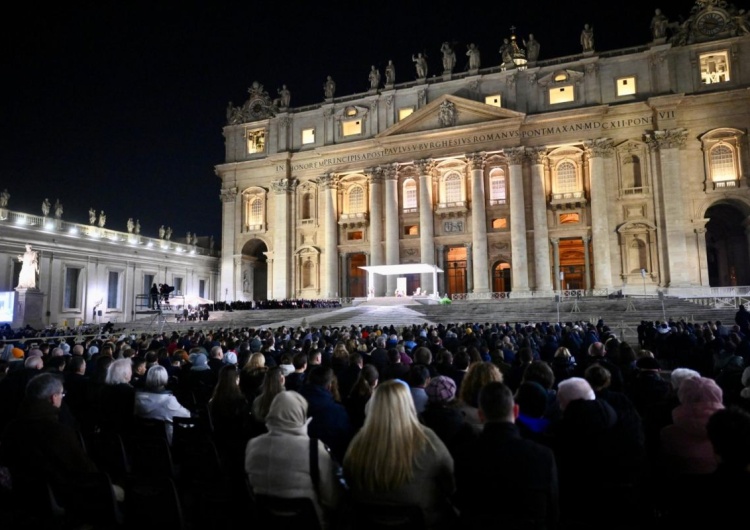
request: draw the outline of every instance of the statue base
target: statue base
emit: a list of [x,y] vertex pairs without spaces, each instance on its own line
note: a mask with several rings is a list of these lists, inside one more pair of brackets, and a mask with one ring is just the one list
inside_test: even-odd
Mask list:
[[468,72],[470,76],[478,75],[479,73],[479,69],[469,69]]
[[378,89],[376,88],[370,88],[367,93],[371,95],[376,94],[378,93]]
[[390,83],[392,84],[385,84],[384,89],[387,90],[392,90],[394,88],[394,84]]
[[425,77],[422,78],[417,78],[416,80],[416,84],[419,85],[425,84],[427,82]]
[[586,57],[590,57],[595,55],[596,54],[595,50],[585,50],[587,51],[583,51],[583,56]]
[[651,46],[661,45],[666,43],[667,41],[666,35],[665,37],[654,38],[650,45]]
[[443,81],[450,81],[452,78],[452,71],[444,71],[442,75]]
[[21,328],[27,326],[37,329],[44,329],[44,323],[43,317],[44,313],[44,300],[45,294],[38,289],[16,288],[17,295],[14,309],[12,327],[15,328]]

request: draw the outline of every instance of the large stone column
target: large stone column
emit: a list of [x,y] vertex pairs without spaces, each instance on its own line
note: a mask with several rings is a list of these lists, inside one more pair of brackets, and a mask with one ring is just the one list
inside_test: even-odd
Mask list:
[[[428,264],[435,265],[435,258],[434,225],[433,202],[432,162],[428,160],[421,160],[414,163],[420,176],[419,177],[420,243],[420,262]],[[420,277],[420,284],[422,292],[431,294],[436,291],[437,286],[433,285],[433,277],[432,273],[422,273]]]
[[554,237],[551,241],[553,248],[554,272],[554,280],[555,290],[559,292],[565,286],[562,286],[560,275],[560,266],[559,243],[559,239]]
[[584,266],[585,288],[588,292],[592,289],[590,261],[590,252],[589,250],[591,238],[587,235],[582,238],[583,247],[584,251]]
[[552,296],[552,287],[550,275],[549,233],[547,219],[547,201],[544,183],[544,164],[546,157],[546,148],[527,148],[526,152],[531,164],[532,194],[534,245],[535,279],[535,289],[538,294]]
[[472,265],[473,293],[490,293],[489,285],[487,235],[486,202],[484,179],[484,169],[485,157],[484,153],[476,153],[467,156],[471,172],[472,198],[471,206],[472,242],[468,249],[474,252],[471,258]]
[[687,139],[687,129],[680,128],[668,130],[658,130],[646,135],[646,141],[656,158],[655,191],[660,214],[658,219],[660,230],[659,239],[663,257],[662,264],[663,269],[662,284],[670,287],[689,286],[689,268],[687,254],[685,215],[685,206],[682,188],[683,176],[681,170],[679,149],[683,147]]
[[[709,279],[708,262],[707,258],[706,241],[706,236],[707,230],[704,225],[703,227],[695,228],[694,230],[696,238],[696,244],[698,251],[698,261],[700,273],[700,285],[706,287],[710,286]],[[750,243],[750,232],[747,232],[749,245]]]
[[[369,211],[370,217],[369,221],[370,227],[370,265],[377,266],[385,264],[384,258],[383,239],[383,190],[384,172],[380,167],[369,171]],[[385,278],[383,275],[376,274],[373,280],[376,297],[385,295]]]
[[332,174],[327,174],[317,179],[324,197],[323,216],[324,231],[323,240],[323,269],[322,296],[326,298],[337,298],[339,293],[338,282],[339,273],[338,260],[338,239],[337,210],[337,191],[338,177]]
[[[385,263],[388,265],[394,265],[400,263],[399,242],[400,236],[399,229],[398,191],[397,168],[395,165],[382,168],[385,179]],[[397,277],[389,274],[386,278],[386,293],[394,293],[397,286]]]
[[[237,203],[238,195],[238,189],[234,187],[221,190],[220,198],[222,202],[222,236],[221,259],[220,285],[217,300],[226,301],[232,301],[227,299],[231,295],[234,299],[235,287],[235,280],[234,261],[235,255],[240,256],[241,250],[235,250],[235,241],[237,225],[236,221],[236,217],[239,207]],[[241,290],[241,286],[237,287]]]
[[526,225],[522,173],[522,164],[525,157],[525,148],[513,148],[505,151],[509,164],[510,205],[511,227],[512,275],[512,292],[517,293],[527,293],[529,289],[527,259],[528,261],[526,234]]
[[594,257],[594,270],[595,282],[594,289],[612,289],[611,259],[609,238],[610,234],[608,219],[608,207],[604,159],[613,155],[613,145],[610,139],[598,139],[585,142],[585,148],[590,176],[590,197],[591,227]]
[[293,286],[291,270],[292,262],[292,248],[293,240],[290,219],[290,205],[292,201],[291,197],[300,181],[294,178],[284,178],[271,182],[271,188],[275,197],[274,212],[274,262],[273,285],[273,297],[278,299],[293,298]]

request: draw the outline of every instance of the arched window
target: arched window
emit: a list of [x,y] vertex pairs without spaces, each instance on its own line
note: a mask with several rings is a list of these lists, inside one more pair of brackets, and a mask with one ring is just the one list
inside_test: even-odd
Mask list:
[[639,238],[634,238],[630,245],[628,260],[629,262],[629,268],[631,273],[636,273],[648,268],[647,255],[647,248],[645,243]]
[[308,260],[302,265],[302,288],[314,288],[314,265],[312,261]]
[[490,205],[505,204],[507,200],[507,189],[505,173],[501,168],[493,168],[490,173],[489,185],[490,191]]
[[454,203],[462,201],[461,184],[461,177],[456,173],[451,173],[445,177],[445,203]]
[[556,177],[556,193],[572,193],[578,191],[576,168],[572,162],[568,161],[564,161],[557,166]]
[[712,180],[715,181],[737,180],[733,150],[726,144],[718,144],[710,150],[710,163]]
[[404,181],[403,186],[403,208],[406,210],[416,209],[418,206],[417,191],[417,187],[416,183],[414,179],[409,178]]
[[623,162],[623,187],[629,189],[643,188],[643,183],[640,160],[638,156],[634,155],[630,155],[625,158]]
[[243,192],[242,227],[242,231],[255,231],[262,230],[265,223],[265,192],[260,188],[249,188]]
[[348,201],[348,213],[360,213],[365,211],[364,189],[360,186],[354,186],[349,190]]
[[262,223],[262,217],[263,211],[262,202],[261,198],[257,197],[251,200],[250,206],[249,225],[258,225]]

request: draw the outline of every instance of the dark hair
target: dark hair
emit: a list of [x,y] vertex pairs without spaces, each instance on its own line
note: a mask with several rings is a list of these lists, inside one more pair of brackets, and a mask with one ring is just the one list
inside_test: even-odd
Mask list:
[[498,382],[491,382],[483,386],[479,394],[479,407],[482,411],[487,421],[503,421],[507,419],[512,412],[514,401],[511,390],[504,383]]
[[595,363],[586,368],[584,373],[584,377],[595,391],[602,390],[610,386],[611,380],[611,374],[609,370],[597,363]]
[[321,386],[327,388],[333,383],[334,373],[332,369],[319,364],[311,370],[306,381],[310,384]]
[[750,412],[735,406],[730,407],[716,411],[708,420],[706,430],[715,453],[720,456],[723,462],[735,468],[745,471],[750,463]]
[[424,365],[420,364],[415,364],[411,366],[408,376],[408,381],[411,387],[421,387],[425,385],[427,381],[430,377],[430,372],[428,368]]
[[523,373],[523,381],[531,381],[536,382],[543,386],[546,389],[550,389],[553,387],[555,379],[553,369],[544,361],[532,361],[525,369]]
[[371,396],[374,391],[374,386],[380,377],[377,368],[371,364],[365,364],[361,370],[356,381],[353,386],[350,392],[350,396]]

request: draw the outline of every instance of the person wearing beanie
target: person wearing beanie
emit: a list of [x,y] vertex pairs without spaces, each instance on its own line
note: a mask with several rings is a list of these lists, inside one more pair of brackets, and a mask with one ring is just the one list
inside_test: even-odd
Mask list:
[[437,436],[441,439],[454,457],[463,446],[474,437],[474,431],[471,425],[465,421],[464,415],[461,411],[456,397],[456,385],[454,380],[447,376],[440,375],[431,378],[425,388],[425,392],[427,396],[427,404],[424,410],[419,416],[420,421],[425,425],[433,430]]

